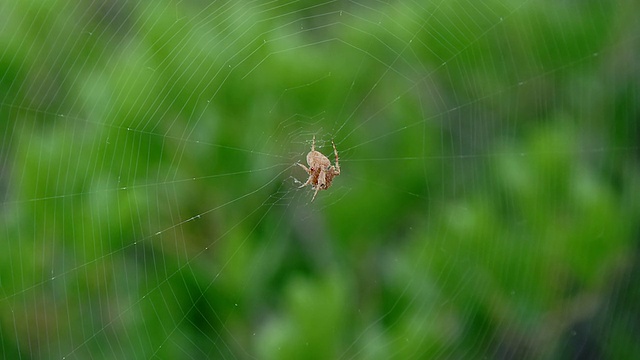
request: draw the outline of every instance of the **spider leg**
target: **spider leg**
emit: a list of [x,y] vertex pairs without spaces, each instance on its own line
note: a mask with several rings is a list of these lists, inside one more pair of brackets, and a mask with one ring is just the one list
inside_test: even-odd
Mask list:
[[320,186],[316,186],[315,189],[314,195],[313,196],[311,202],[313,202],[320,188]]
[[299,187],[299,188],[303,188],[304,187],[310,183],[312,179],[312,176],[310,176],[306,182],[300,186]]
[[313,137],[312,146],[311,150],[312,152],[315,151],[315,134]]
[[304,184],[299,187],[300,188],[304,187],[310,183],[313,177],[311,176],[311,172],[307,167],[300,163],[297,163],[297,165],[299,165],[301,167],[310,175],[308,179]]
[[334,171],[335,175],[339,175],[340,174],[339,159],[338,152],[337,150],[334,142],[332,138],[332,144],[334,149],[335,159],[335,169]]
[[308,174],[311,174],[311,172],[309,168],[308,168],[304,165],[298,162],[299,163],[295,163],[304,169]]

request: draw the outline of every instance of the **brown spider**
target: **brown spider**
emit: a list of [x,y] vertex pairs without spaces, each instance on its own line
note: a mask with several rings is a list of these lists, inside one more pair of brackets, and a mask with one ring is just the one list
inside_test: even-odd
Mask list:
[[332,141],[335,157],[335,166],[331,165],[330,160],[323,154],[315,150],[315,136],[314,134],[311,150],[306,157],[309,168],[300,163],[296,163],[305,170],[309,175],[308,180],[299,188],[301,188],[311,183],[311,188],[316,190],[311,201],[314,200],[319,190],[325,190],[329,188],[334,177],[340,175],[339,159],[337,150],[332,139]]

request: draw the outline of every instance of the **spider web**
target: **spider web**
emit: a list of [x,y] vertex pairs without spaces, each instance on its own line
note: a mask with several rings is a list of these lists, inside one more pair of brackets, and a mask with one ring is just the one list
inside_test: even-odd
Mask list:
[[[0,233],[4,240],[0,258],[0,339],[3,358],[178,358],[317,359],[498,358],[639,358],[638,327],[640,180],[638,153],[640,23],[634,1],[319,1],[18,1],[0,4],[0,128]],[[308,176],[295,163],[303,162],[315,135],[317,149],[333,160],[331,139],[340,153],[341,175],[311,203],[312,189],[299,187]]]

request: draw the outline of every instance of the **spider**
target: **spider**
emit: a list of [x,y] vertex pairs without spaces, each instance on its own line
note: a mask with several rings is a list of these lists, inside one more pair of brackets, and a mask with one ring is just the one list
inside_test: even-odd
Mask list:
[[339,159],[337,150],[332,139],[332,141],[335,157],[335,166],[331,165],[330,160],[323,154],[315,150],[315,136],[314,134],[311,150],[306,157],[309,168],[298,162],[297,164],[305,170],[309,175],[308,180],[299,188],[301,188],[311,183],[311,188],[316,190],[311,201],[313,202],[319,190],[325,190],[329,188],[334,177],[340,175]]

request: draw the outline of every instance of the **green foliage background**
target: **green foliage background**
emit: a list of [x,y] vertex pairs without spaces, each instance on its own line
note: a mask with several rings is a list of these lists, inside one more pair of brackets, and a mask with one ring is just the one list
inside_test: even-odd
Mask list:
[[[256,358],[260,359],[557,358],[640,358],[640,226],[639,128],[640,110],[640,7],[636,1],[400,1],[361,3],[349,1],[58,1],[22,0],[0,3],[0,239],[0,335],[2,358]],[[303,159],[314,133],[323,152],[330,153],[330,138],[336,138],[344,173],[311,204],[309,191],[297,190],[293,178],[304,179],[294,163]]]

